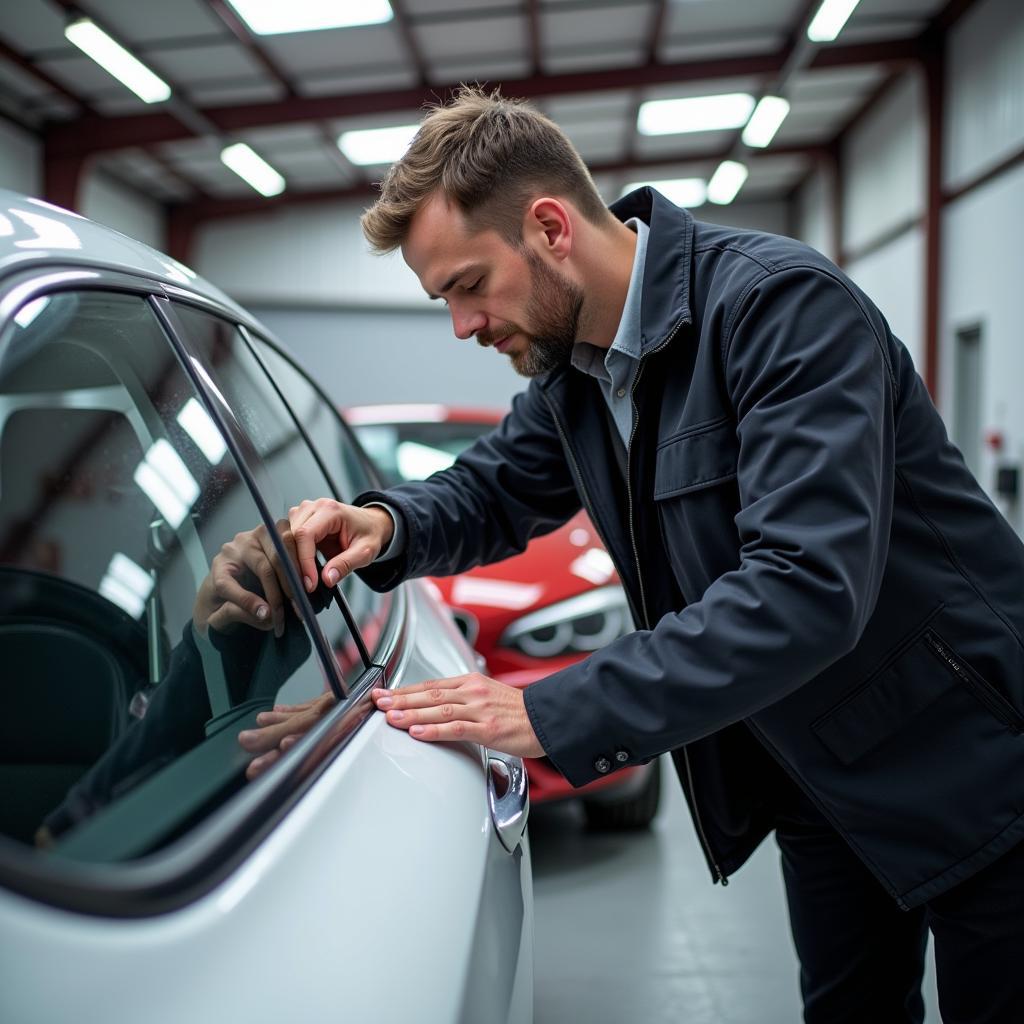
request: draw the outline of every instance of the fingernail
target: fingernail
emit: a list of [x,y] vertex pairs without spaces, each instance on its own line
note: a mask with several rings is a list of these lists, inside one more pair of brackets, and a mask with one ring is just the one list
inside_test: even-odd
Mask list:
[[337,582],[339,578],[339,573],[336,569],[332,568],[327,571],[327,581],[330,586],[334,586]]
[[254,735],[253,731],[243,731],[238,734],[238,739],[241,744],[245,744],[251,741]]
[[261,621],[266,619],[269,613],[268,607],[264,605],[258,608],[256,614],[257,618],[261,620]]
[[423,735],[424,731],[424,727],[417,725],[410,728],[410,733],[415,736],[419,736]]
[[304,575],[303,579],[304,585],[308,593],[310,592],[315,588],[310,578]]
[[393,699],[389,697],[376,698],[378,708],[385,710],[390,709],[393,704]]
[[404,719],[404,713],[400,710],[392,710],[389,714],[390,719],[394,721],[399,721]]

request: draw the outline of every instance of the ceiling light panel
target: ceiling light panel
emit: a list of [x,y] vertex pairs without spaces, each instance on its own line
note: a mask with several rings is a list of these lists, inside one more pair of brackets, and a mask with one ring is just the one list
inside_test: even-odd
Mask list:
[[88,18],[79,18],[66,25],[64,32],[66,38],[105,70],[129,89],[145,103],[156,103],[168,99],[172,93],[169,85],[160,78]]
[[221,153],[221,161],[263,196],[270,197],[280,194],[285,188],[285,180],[275,169],[246,144],[236,143],[223,149]]
[[785,98],[777,96],[764,96],[758,102],[742,134],[742,140],[745,145],[756,148],[767,148],[790,111],[790,104]]
[[730,160],[725,160],[720,163],[708,184],[707,197],[709,201],[721,205],[727,205],[733,201],[746,180],[748,175],[748,169],[744,164]]
[[337,140],[338,147],[349,161],[360,166],[367,166],[389,164],[401,158],[405,152],[419,128],[418,124],[407,125],[385,128],[347,131],[342,133]]
[[392,11],[388,0],[365,0],[342,2],[330,0],[228,0],[231,6],[254,33],[261,35],[271,35],[345,28],[383,23],[392,19]]
[[739,128],[745,125],[754,107],[754,98],[746,93],[730,93],[726,94],[649,101],[642,104],[637,117],[637,129],[643,135],[659,135],[712,131]]
[[858,6],[859,0],[823,0],[807,28],[807,37],[814,42],[831,42],[839,35],[854,10]]

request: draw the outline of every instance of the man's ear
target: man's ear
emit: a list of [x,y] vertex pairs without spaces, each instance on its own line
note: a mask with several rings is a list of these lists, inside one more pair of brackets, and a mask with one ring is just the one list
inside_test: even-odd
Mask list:
[[524,216],[523,233],[524,242],[541,254],[547,254],[558,260],[565,260],[571,253],[573,238],[573,224],[571,214],[567,206],[558,200],[550,197],[542,197],[533,201],[528,207]]

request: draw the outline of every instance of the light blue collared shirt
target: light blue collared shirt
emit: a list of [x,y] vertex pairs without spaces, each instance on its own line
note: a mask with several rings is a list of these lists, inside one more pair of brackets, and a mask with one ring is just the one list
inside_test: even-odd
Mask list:
[[624,223],[636,232],[637,240],[632,271],[624,307],[616,333],[610,347],[605,350],[586,342],[578,342],[574,347],[571,360],[574,367],[596,379],[624,444],[628,448],[633,422],[633,404],[631,390],[640,359],[641,343],[641,295],[649,228],[640,218],[633,218]]

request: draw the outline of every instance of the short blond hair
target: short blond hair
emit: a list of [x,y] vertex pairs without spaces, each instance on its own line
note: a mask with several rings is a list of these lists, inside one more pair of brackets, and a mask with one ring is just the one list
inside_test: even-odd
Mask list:
[[403,243],[413,217],[426,200],[438,190],[459,207],[475,229],[494,228],[512,245],[522,243],[522,215],[528,203],[540,193],[570,199],[586,219],[598,224],[610,215],[581,157],[560,127],[522,100],[503,98],[498,90],[489,93],[479,87],[463,85],[450,102],[430,108],[405,155],[391,166],[381,186],[381,196],[361,217],[362,230],[373,249],[382,253],[393,251]]

